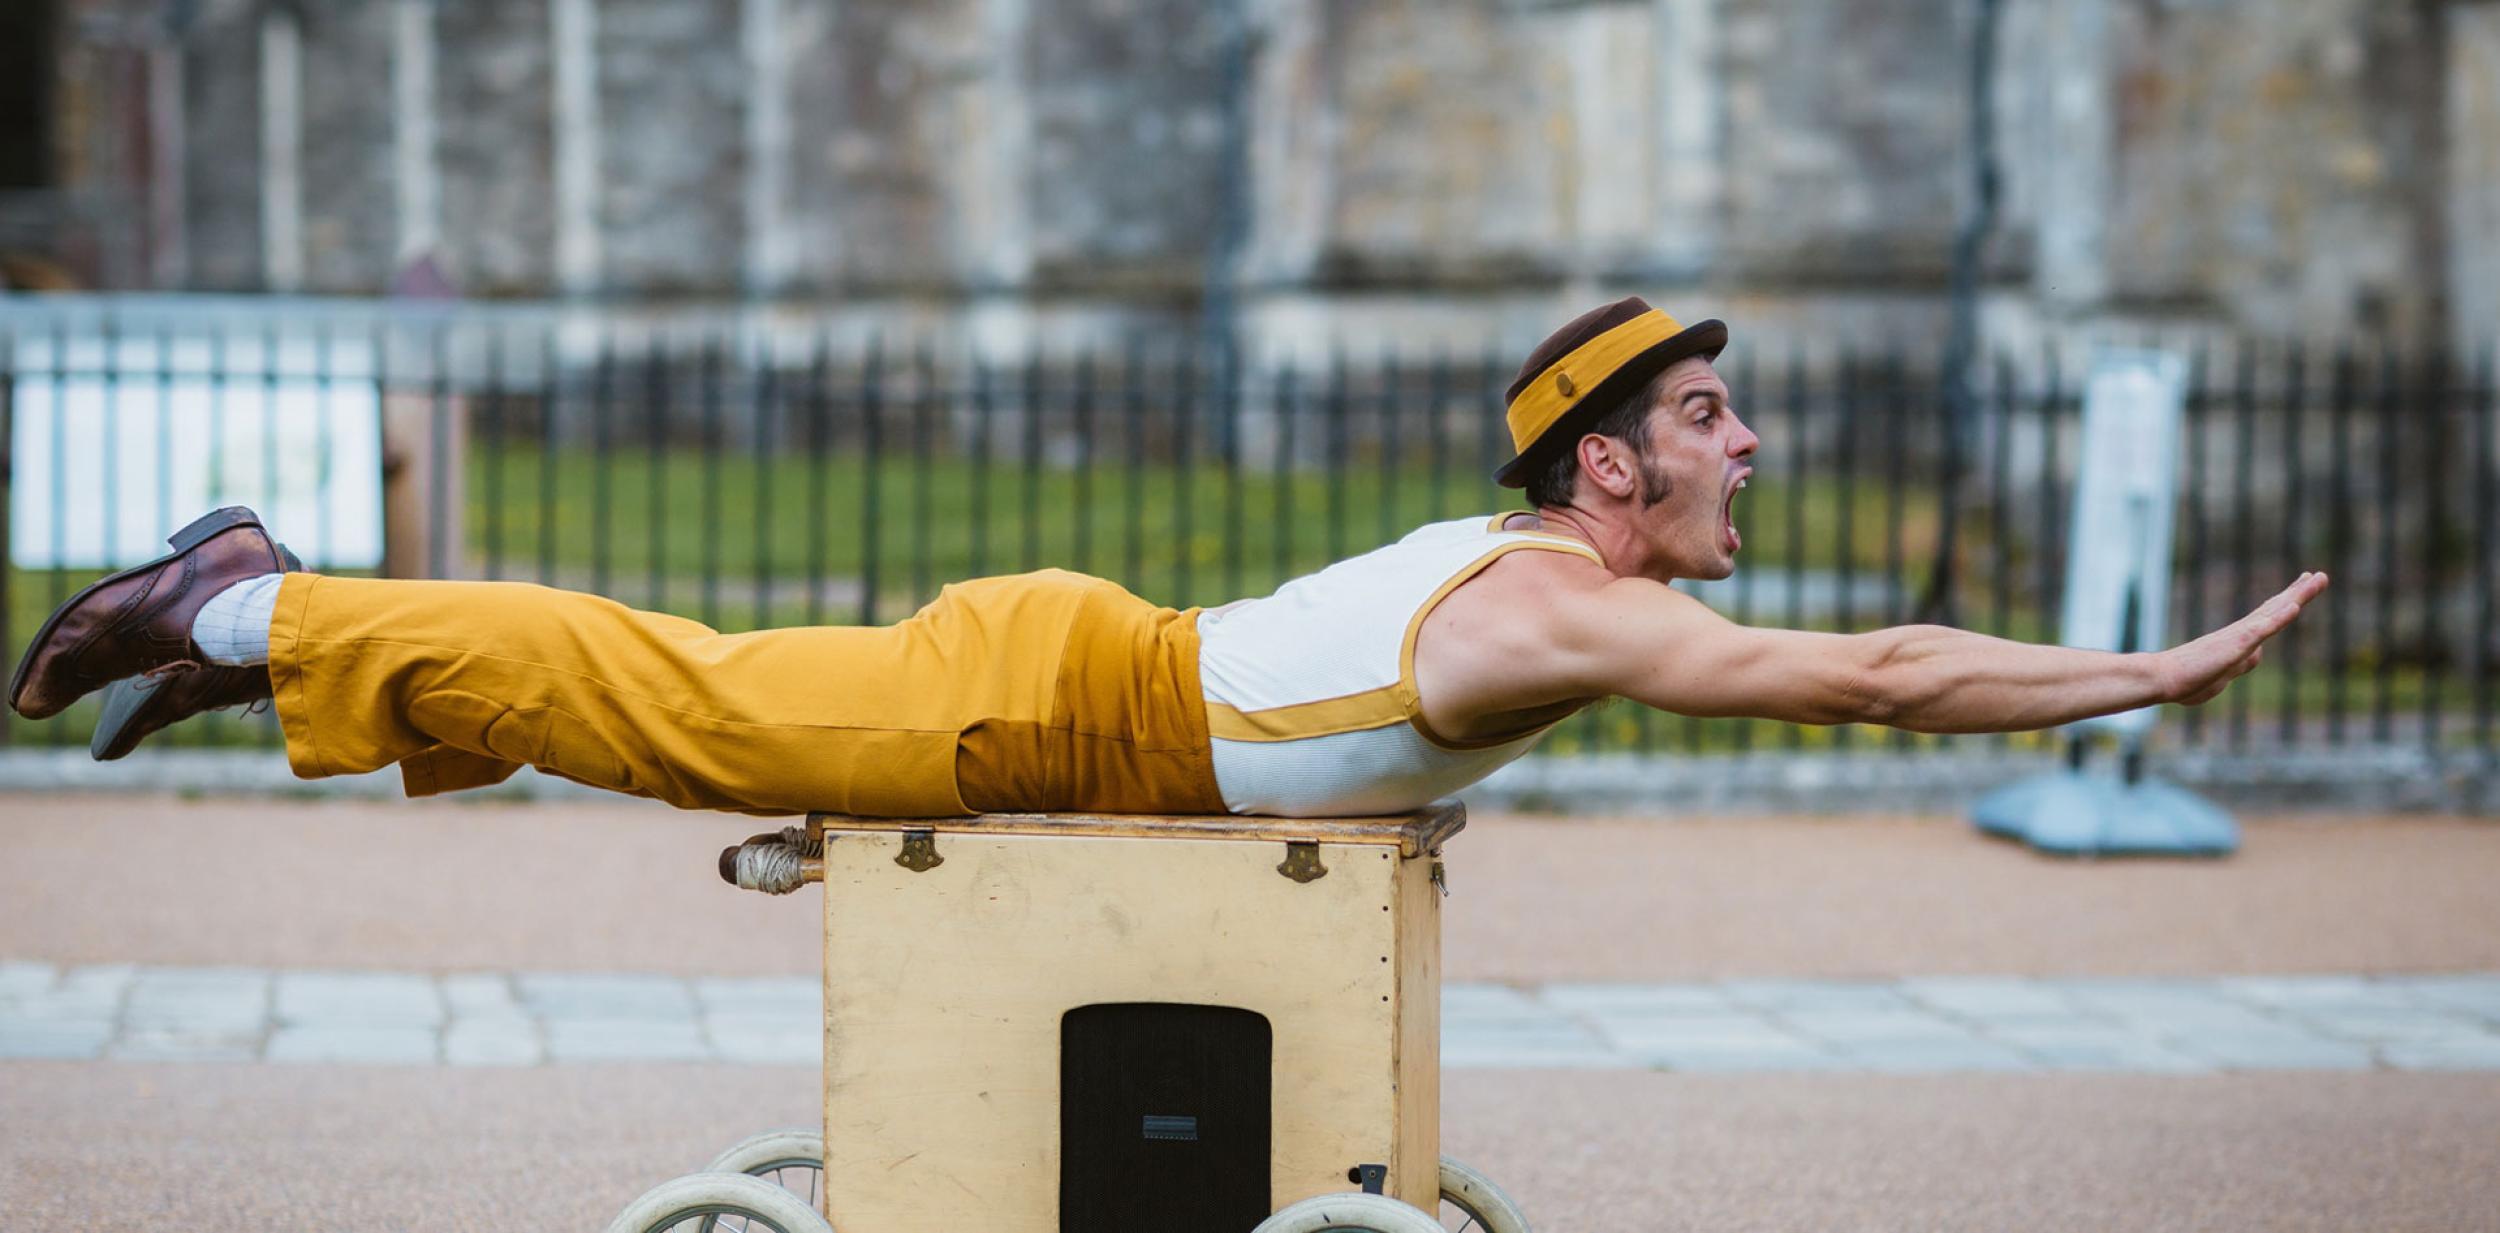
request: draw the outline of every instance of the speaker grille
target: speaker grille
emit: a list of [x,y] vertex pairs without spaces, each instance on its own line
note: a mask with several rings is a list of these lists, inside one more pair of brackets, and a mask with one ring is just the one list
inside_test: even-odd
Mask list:
[[1269,1214],[1272,1032],[1265,1016],[1237,1008],[1165,1003],[1120,1003],[1085,1006],[1067,1012],[1062,1020],[1060,1229],[1069,1233],[1247,1233]]

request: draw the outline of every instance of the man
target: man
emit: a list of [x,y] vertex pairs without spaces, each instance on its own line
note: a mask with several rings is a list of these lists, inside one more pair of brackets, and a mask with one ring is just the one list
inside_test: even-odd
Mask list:
[[151,732],[205,709],[273,699],[294,771],[305,778],[399,766],[411,796],[497,782],[522,766],[691,808],[913,816],[1030,810],[1351,814],[1407,810],[1464,787],[1529,749],[1554,722],[1615,695],[1678,713],[1960,732],[2028,730],[2157,703],[2202,704],[2259,662],[2263,645],[2328,584],[2308,573],[2240,621],[2172,650],[2123,655],[2030,645],[1929,625],[1845,635],[1737,627],[1666,583],[1729,576],[1741,543],[1733,510],[1757,445],[1712,366],[1728,335],[1717,320],[1686,327],[1634,297],[1584,314],[1539,345],[1509,389],[1507,418],[1517,452],[1495,479],[1525,489],[1534,511],[1444,522],[1255,598],[1205,612],[1158,609],[1108,582],[1056,570],[960,583],[896,627],[780,629],[726,637],[694,622],[529,584],[347,580],[302,573],[247,509],[220,510],[174,536],[174,555],[109,577],[70,600],[35,636],[11,684],[11,707],[37,719],[110,685],[95,755],[118,758]]

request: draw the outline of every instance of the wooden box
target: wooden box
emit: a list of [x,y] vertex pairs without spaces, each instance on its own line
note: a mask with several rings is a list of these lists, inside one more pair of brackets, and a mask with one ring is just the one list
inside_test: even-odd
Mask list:
[[825,1214],[842,1233],[975,1229],[988,1233],[1059,1233],[1061,1018],[1075,1008],[1112,1003],[1181,1003],[1240,1008],[1265,1017],[1272,1030],[1270,1211],[1315,1194],[1353,1189],[1348,1170],[1363,1163],[1388,1166],[1387,1193],[1430,1212],[1438,1206],[1439,981],[1438,846],[1464,823],[1454,804],[1409,817],[1360,819],[1019,815],[903,820],[821,815],[826,915]]

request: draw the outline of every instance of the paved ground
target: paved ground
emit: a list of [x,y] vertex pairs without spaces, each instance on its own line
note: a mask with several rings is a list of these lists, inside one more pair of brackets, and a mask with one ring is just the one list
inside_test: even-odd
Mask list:
[[[1450,1069],[1509,1067],[1717,1072],[1780,1071],[2002,1072],[2052,1070],[2177,1073],[2274,1069],[2500,1071],[2500,973],[2385,977],[2254,977],[2162,981],[1948,977],[1889,982],[1755,980],[1686,984],[1446,985],[1443,996],[1443,1064]],[[414,973],[98,966],[0,962],[0,1058],[487,1066],[620,1061],[708,1061],[809,1066],[822,1056],[821,986],[814,977],[689,979],[644,973],[465,972],[437,978]]]
[[[2288,1074],[2169,1077],[2044,1075],[1899,1077],[1850,1075],[1699,1076],[1556,1071],[1457,1071],[1445,1086],[1444,1150],[1476,1164],[1516,1196],[1542,1233],[1727,1233],[1850,1230],[2426,1231],[2490,1230],[2500,1201],[2500,1075]],[[491,1071],[382,1067],[20,1062],[0,1067],[0,1203],[9,1227],[255,1233],[271,1230],[597,1230],[640,1189],[695,1166],[746,1134],[815,1117],[814,1072],[795,1068],[630,1064]]]
[[[2500,1072],[2400,1070],[2416,1063],[2475,1066],[2500,1022],[2500,824],[2472,819],[2251,819],[2242,855],[2216,863],[2052,863],[1940,820],[1559,821],[1483,817],[1453,844],[1446,935],[1452,1063],[1444,1084],[1444,1145],[1511,1187],[1547,1233],[1697,1229],[2500,1229]],[[762,824],[641,806],[180,802],[156,798],[0,797],[0,959],[0,994],[22,1032],[36,1003],[90,1026],[101,1060],[0,1060],[0,1209],[9,1228],[596,1228],[632,1194],[758,1129],[813,1120],[816,1076],[786,1036],[819,958],[812,895],[773,900],[720,887],[712,854]],[[495,1058],[492,1030],[455,1044],[462,1016],[516,1028],[539,1052]],[[2026,1034],[2091,1027],[2115,1073]],[[1714,1048],[1783,1070],[1700,1074]],[[240,1061],[150,1062],[143,1054],[198,1056],[243,1041]],[[396,1041],[400,1062],[316,1060]],[[1983,1074],[1999,1048],[2026,1070]],[[648,1061],[672,1037],[686,1062]],[[227,1026],[186,1035],[195,1011]]]
[[[1522,983],[1952,975],[2115,976],[2500,971],[2500,822],[2462,818],[2248,819],[2243,851],[2224,862],[2054,861],[1940,818],[1616,820],[1479,817],[1449,845],[1444,959],[1450,979]],[[509,969],[657,972],[685,976],[797,975],[819,970],[821,900],[814,888],[779,900],[726,888],[712,871],[719,848],[776,824],[729,815],[691,815],[620,797],[614,805],[209,801],[72,795],[0,797],[0,956],[65,962],[455,971]]]

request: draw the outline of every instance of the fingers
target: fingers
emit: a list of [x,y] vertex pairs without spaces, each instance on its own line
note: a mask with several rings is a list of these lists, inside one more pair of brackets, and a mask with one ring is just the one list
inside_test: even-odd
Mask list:
[[2178,649],[2186,663],[2200,665],[2189,669],[2190,680],[2202,679],[2206,684],[2194,687],[2180,700],[2182,705],[2200,705],[2221,693],[2228,683],[2253,670],[2262,662],[2264,644],[2298,617],[2306,605],[2327,589],[2331,579],[2322,571],[2301,572],[2289,585],[2236,622]]
[[2243,621],[2253,636],[2250,644],[2262,643],[2298,617],[2305,606],[2325,590],[2328,584],[2328,576],[2321,572],[2305,572],[2283,590],[2251,612]]

